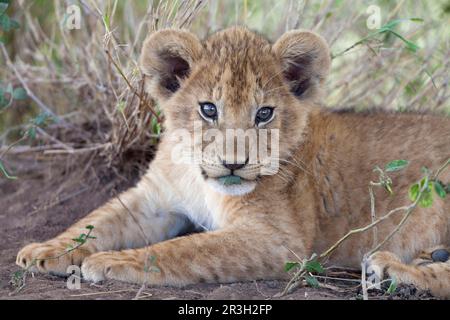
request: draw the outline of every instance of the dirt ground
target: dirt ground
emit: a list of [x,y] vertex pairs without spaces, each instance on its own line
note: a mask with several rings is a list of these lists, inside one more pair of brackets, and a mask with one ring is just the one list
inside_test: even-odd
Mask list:
[[[93,284],[82,282],[80,290],[69,290],[66,285],[66,279],[50,275],[34,274],[27,277],[23,288],[18,293],[11,281],[14,273],[20,269],[15,264],[15,258],[19,249],[30,242],[41,242],[55,236],[76,221],[103,203],[115,193],[125,189],[135,182],[136,178],[121,178],[115,174],[100,172],[87,162],[84,173],[71,174],[71,166],[56,159],[52,162],[26,159],[15,159],[14,166],[18,179],[13,181],[0,178],[0,233],[2,237],[0,244],[0,299],[134,299],[141,286],[113,281],[108,281],[102,284]],[[273,299],[274,295],[282,291],[287,283],[283,281],[257,281],[256,282],[225,284],[221,285],[209,284],[194,285],[184,288],[162,287],[146,287],[140,294],[140,299]],[[322,288],[299,288],[281,299],[357,299],[361,297],[357,279],[354,274],[351,280],[321,282]],[[395,294],[390,296],[383,292],[372,293],[372,298],[383,299],[428,299],[430,296],[411,287],[400,287]]]

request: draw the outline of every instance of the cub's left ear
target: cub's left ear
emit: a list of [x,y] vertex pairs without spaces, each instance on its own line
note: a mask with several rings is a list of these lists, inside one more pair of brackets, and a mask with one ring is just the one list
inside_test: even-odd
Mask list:
[[329,48],[325,40],[321,36],[309,31],[297,30],[293,30],[286,33],[279,38],[273,46],[273,50],[279,59],[283,72],[284,78],[288,83],[292,92],[296,97],[301,98],[316,96],[317,91],[320,90],[329,72],[331,62],[331,58]]

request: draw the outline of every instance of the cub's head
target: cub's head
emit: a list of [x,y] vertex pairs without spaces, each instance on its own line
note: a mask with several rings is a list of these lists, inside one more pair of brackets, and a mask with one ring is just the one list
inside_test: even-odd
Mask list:
[[231,195],[241,195],[253,191],[262,175],[277,174],[278,164],[283,165],[301,141],[308,117],[308,112],[320,101],[322,86],[330,68],[330,55],[327,44],[320,36],[308,31],[289,31],[272,44],[263,37],[241,27],[235,27],[214,34],[203,41],[187,31],[168,29],[151,34],[144,43],[141,59],[141,67],[147,78],[147,89],[164,111],[166,135],[174,137],[174,148],[182,152],[172,157],[175,162],[187,158],[179,155],[188,155],[191,164],[216,191]]

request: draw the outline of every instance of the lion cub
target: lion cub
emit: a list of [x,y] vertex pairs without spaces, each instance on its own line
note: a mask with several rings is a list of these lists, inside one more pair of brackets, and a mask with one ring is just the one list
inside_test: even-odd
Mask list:
[[[420,178],[422,166],[437,168],[450,157],[450,119],[430,115],[336,112],[321,107],[322,87],[330,68],[330,52],[324,39],[309,31],[289,31],[274,43],[242,27],[235,27],[214,34],[202,41],[188,31],[167,29],[151,34],[144,44],[141,59],[142,69],[147,78],[148,91],[162,107],[165,115],[164,132],[158,151],[147,172],[137,185],[88,215],[58,236],[44,243],[34,243],[22,248],[17,257],[17,265],[42,272],[66,273],[68,265],[81,265],[83,277],[92,281],[111,279],[156,285],[184,285],[202,282],[226,282],[289,277],[284,270],[284,262],[300,257],[322,252],[352,228],[364,226],[371,222],[368,182],[377,178],[372,168],[395,159],[407,159],[411,164],[401,173],[392,175],[396,193],[392,197],[382,190],[375,192],[378,214],[409,203],[407,192],[409,185]],[[437,199],[431,208],[419,208],[393,238],[370,258],[371,266],[400,282],[411,283],[442,296],[450,297],[450,262],[445,259],[435,262],[431,256],[437,246],[450,244],[450,201]],[[330,257],[330,263],[359,268],[363,254],[372,248],[373,232],[366,232],[349,238]],[[47,259],[61,254],[88,225],[94,226],[91,239],[78,249],[56,259]],[[402,219],[401,213],[381,223],[376,230],[378,239],[384,239]],[[205,232],[180,236],[193,224]],[[445,170],[440,177],[442,181],[450,181],[450,172]],[[420,260],[412,260],[420,254]]]

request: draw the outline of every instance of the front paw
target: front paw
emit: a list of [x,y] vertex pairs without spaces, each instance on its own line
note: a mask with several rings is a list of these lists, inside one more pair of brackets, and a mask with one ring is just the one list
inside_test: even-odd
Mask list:
[[67,268],[71,265],[80,265],[82,260],[88,255],[87,251],[80,248],[70,252],[68,252],[68,247],[61,243],[50,241],[43,243],[33,243],[26,246],[19,251],[16,260],[16,264],[25,269],[32,272],[52,273],[59,275],[63,275],[67,274]]
[[122,255],[121,252],[100,252],[89,257],[84,260],[81,269],[82,274],[84,279],[97,283],[109,279],[135,283],[142,283],[144,280],[144,266],[127,256]]

